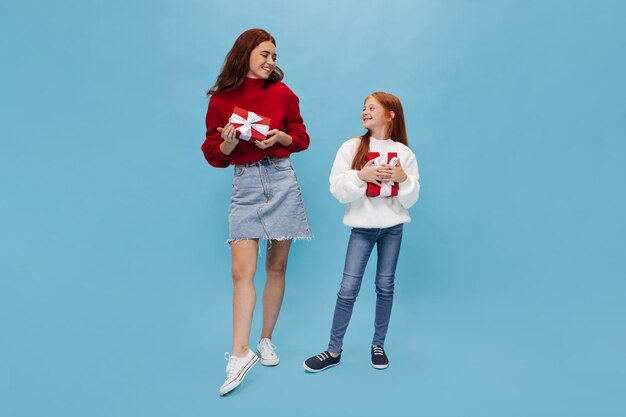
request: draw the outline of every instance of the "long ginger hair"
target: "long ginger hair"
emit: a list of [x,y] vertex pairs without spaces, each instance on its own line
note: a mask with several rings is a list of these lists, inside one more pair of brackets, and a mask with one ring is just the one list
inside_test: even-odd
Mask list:
[[[406,131],[404,114],[401,102],[395,95],[385,92],[374,92],[366,97],[365,101],[371,97],[379,102],[390,119],[386,127],[386,134],[391,140],[396,141],[408,146],[408,139]],[[371,132],[369,129],[366,133],[361,136],[361,140],[351,166],[352,169],[361,170],[367,161],[366,158],[369,151]],[[391,112],[394,112],[394,117],[391,117]]]
[[[226,57],[224,63],[215,83],[206,94],[210,95],[235,89],[242,84],[249,70],[251,52],[261,43],[265,41],[271,41],[276,47],[276,42],[274,38],[270,33],[263,29],[255,28],[243,32],[236,40],[233,46]],[[283,72],[277,65],[268,78],[268,82],[274,83],[282,80],[284,76]]]

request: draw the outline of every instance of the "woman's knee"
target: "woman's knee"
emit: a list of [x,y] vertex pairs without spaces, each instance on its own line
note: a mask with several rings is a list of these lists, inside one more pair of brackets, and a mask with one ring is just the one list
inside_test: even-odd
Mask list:
[[235,283],[244,282],[253,280],[255,272],[255,268],[254,265],[244,263],[232,264],[232,278]]
[[285,277],[287,265],[286,262],[275,262],[268,264],[266,267],[267,276],[273,278],[283,278]]

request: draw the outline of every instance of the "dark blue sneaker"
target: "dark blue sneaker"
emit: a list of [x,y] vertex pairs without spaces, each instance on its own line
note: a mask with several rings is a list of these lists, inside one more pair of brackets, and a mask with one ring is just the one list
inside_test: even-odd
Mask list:
[[330,367],[338,365],[341,357],[341,352],[336,358],[332,357],[329,351],[325,351],[317,355],[311,357],[304,361],[303,366],[306,371],[311,372],[319,372],[324,370]]
[[386,369],[389,365],[389,361],[387,356],[382,346],[374,345],[371,349],[371,362],[372,366],[376,369]]

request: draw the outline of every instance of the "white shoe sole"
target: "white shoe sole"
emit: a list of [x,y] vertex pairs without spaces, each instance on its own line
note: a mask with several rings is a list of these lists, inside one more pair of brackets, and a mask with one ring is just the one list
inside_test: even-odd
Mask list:
[[303,362],[303,366],[306,371],[309,372],[314,373],[321,372],[329,368],[339,365],[339,363],[332,364],[325,367],[321,369],[317,370],[310,368]]
[[271,359],[266,359],[262,358],[259,351],[257,349],[257,355],[261,358],[260,360],[262,365],[267,366],[275,366],[279,364],[280,360],[279,358]]
[[222,397],[227,394],[239,386],[251,368],[257,363],[259,359],[256,353],[251,360],[244,366],[238,376],[231,382],[220,387],[219,393]]
[[388,368],[389,364],[383,365],[376,365],[372,363],[372,367],[376,369],[379,369],[380,370]]

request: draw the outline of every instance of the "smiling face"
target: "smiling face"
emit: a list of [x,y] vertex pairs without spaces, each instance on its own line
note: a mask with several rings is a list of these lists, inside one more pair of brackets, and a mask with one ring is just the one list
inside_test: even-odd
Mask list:
[[248,78],[263,79],[267,79],[273,71],[276,66],[276,46],[270,41],[264,41],[252,50],[249,60],[249,69],[247,75]]
[[369,130],[373,136],[379,139],[385,139],[391,126],[391,121],[393,117],[393,112],[386,111],[379,101],[369,95],[364,104],[361,119],[363,127]]

